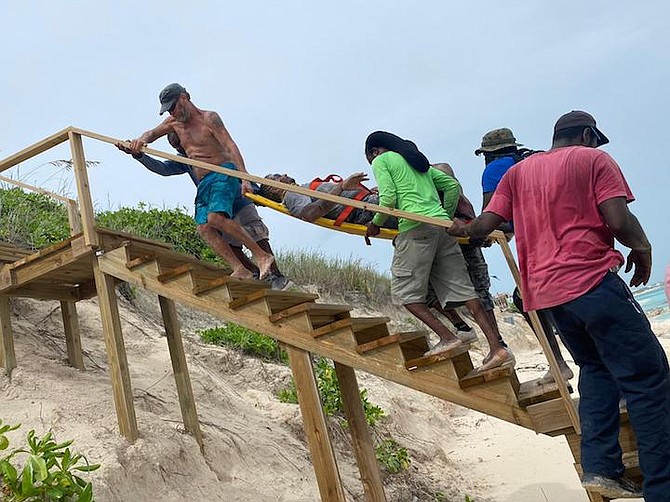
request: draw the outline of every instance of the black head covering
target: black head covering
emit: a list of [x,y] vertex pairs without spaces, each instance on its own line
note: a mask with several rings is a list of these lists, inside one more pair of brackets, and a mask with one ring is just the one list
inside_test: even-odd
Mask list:
[[430,163],[424,154],[418,150],[417,146],[412,141],[403,139],[391,133],[383,131],[377,131],[370,134],[367,138],[365,144],[365,149],[366,153],[376,147],[382,147],[399,154],[417,171],[423,173],[427,172],[430,166]]

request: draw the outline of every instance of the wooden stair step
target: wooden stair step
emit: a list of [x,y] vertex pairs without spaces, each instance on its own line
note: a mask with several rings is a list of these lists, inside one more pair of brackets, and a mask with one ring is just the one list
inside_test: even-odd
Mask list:
[[265,299],[272,314],[273,314],[304,302],[312,302],[318,298],[318,294],[298,292],[290,292],[278,291],[270,289],[261,289],[236,299],[229,303],[229,308],[235,310],[261,299]]
[[552,381],[547,383],[541,383],[542,377],[530,381],[522,382],[519,389],[518,400],[519,405],[524,408],[530,405],[535,404],[553,399],[560,398],[560,394],[556,383]]
[[446,361],[450,361],[462,355],[467,353],[470,347],[470,343],[466,343],[457,347],[457,348],[445,351],[429,356],[421,356],[410,359],[405,359],[405,368],[411,371],[423,367]]
[[157,280],[162,283],[166,283],[174,280],[182,276],[192,272],[194,268],[192,264],[186,263],[170,269],[164,272],[157,276]]
[[351,328],[353,323],[353,318],[344,318],[324,325],[316,329],[312,330],[311,334],[315,338],[328,334],[341,329],[347,328]]
[[142,255],[135,258],[131,259],[126,262],[126,266],[130,271],[144,264],[158,259],[158,255],[155,253],[147,253]]
[[426,335],[426,331],[414,331],[408,332],[397,333],[386,336],[381,336],[368,342],[362,343],[357,345],[356,349],[359,354],[363,354],[370,351],[400,343],[409,341],[418,338],[425,338]]
[[508,378],[512,380],[516,392],[518,392],[519,384],[514,368],[510,366],[498,367],[482,372],[478,372],[472,371],[460,379],[459,380],[459,384],[462,389],[464,389],[501,379]]
[[352,326],[355,332],[363,331],[381,325],[386,325],[391,319],[387,317],[357,317],[352,319]]
[[197,296],[203,295],[222,287],[227,287],[233,299],[241,297],[262,289],[268,289],[271,287],[267,282],[250,279],[243,279],[232,277],[228,275],[224,275],[213,279],[202,280],[199,276],[195,278],[198,285],[194,287],[193,293]]
[[344,305],[333,304],[313,303],[309,302],[299,304],[274,314],[269,318],[272,323],[295,316],[302,313],[307,313],[316,328],[342,318],[345,314],[348,319],[351,307]]

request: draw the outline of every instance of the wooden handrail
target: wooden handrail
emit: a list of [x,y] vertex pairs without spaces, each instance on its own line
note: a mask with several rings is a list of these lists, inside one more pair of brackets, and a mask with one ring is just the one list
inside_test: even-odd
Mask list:
[[0,161],[0,173],[18,164],[68,140],[68,133],[72,127],[68,127],[34,144],[23,149],[15,154],[8,157]]

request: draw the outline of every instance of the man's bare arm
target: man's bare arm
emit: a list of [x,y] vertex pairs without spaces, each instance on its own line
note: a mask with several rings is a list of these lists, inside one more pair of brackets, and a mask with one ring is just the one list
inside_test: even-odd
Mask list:
[[212,111],[206,112],[205,117],[206,122],[210,128],[213,135],[226,151],[231,158],[237,169],[242,172],[247,172],[241,153],[236,144],[225,127],[221,118],[218,113]]
[[469,223],[465,223],[464,221],[457,218],[453,220],[453,225],[446,230],[450,235],[457,236],[479,238],[485,238],[505,220],[498,215],[491,212],[483,212],[480,216],[476,218]]
[[156,127],[143,133],[142,135],[137,138],[130,141],[131,145],[130,150],[138,151],[149,143],[151,143],[157,139],[168,134],[168,133],[172,131],[172,127],[170,124],[170,117]]
[[637,218],[629,210],[625,197],[615,197],[602,202],[598,207],[606,223],[616,239],[622,244],[632,249],[627,258],[625,272],[629,272],[634,266],[634,273],[630,283],[631,287],[647,283],[651,274],[652,262],[651,246]]

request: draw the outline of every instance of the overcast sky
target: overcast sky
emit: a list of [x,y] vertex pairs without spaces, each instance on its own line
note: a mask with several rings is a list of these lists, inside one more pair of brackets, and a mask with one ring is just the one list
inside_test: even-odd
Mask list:
[[[612,142],[604,148],[618,161],[637,199],[631,208],[639,218],[654,247],[653,281],[659,281],[670,255],[665,202],[670,195],[668,166],[661,149],[668,143],[668,46],[668,2],[621,2],[433,1],[411,2],[203,1],[181,2],[76,1],[46,2],[0,0],[4,28],[0,33],[2,68],[0,83],[0,158],[11,154],[71,124],[121,139],[133,138],[160,122],[158,92],[174,80],[187,87],[197,107],[218,111],[241,150],[250,173],[286,172],[303,182],[331,173],[371,172],[362,152],[366,134],[380,128],[414,140],[432,161],[450,162],[470,199],[480,208],[483,160],[472,153],[487,130],[504,126],[512,128],[518,141],[534,149],[549,149],[553,124],[560,115],[573,109],[589,110]],[[161,178],[110,146],[86,139],[86,158],[101,162],[89,172],[94,200],[98,209],[113,209],[142,201],[157,206],[182,206],[191,211],[195,190],[188,177]],[[261,214],[271,230],[271,242],[276,249],[318,249],[327,254],[362,258],[386,272],[391,260],[390,242],[377,240],[368,248],[361,238],[339,234],[262,209]],[[68,175],[45,163],[70,158],[69,149],[60,147],[3,174],[62,191]],[[486,251],[495,291],[510,291],[513,282],[498,247]],[[170,152],[167,142],[161,139],[153,146]]]

